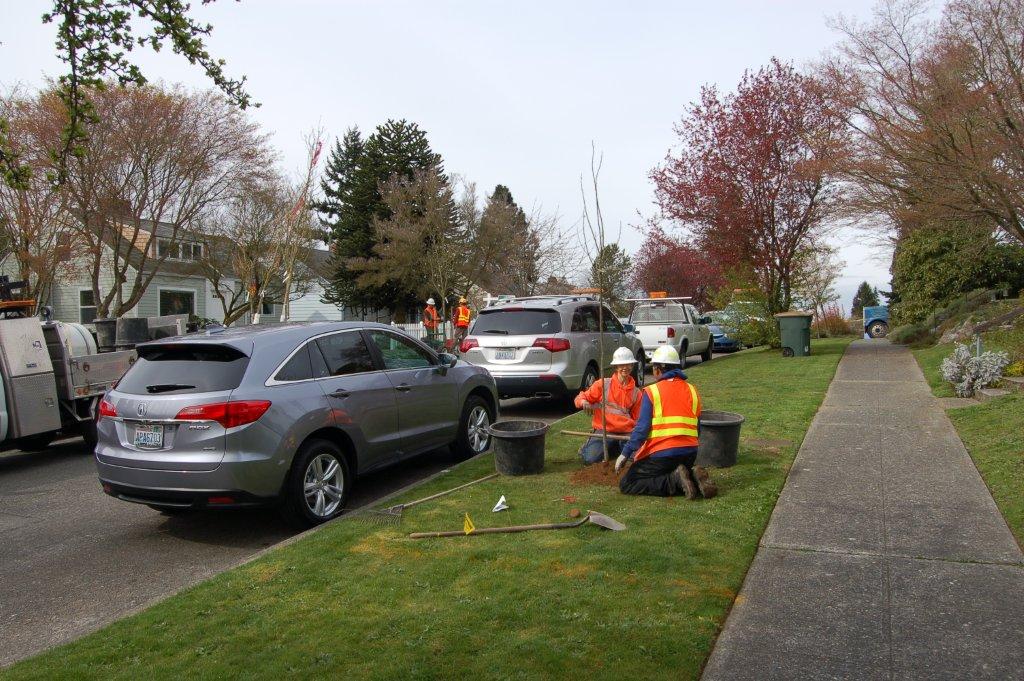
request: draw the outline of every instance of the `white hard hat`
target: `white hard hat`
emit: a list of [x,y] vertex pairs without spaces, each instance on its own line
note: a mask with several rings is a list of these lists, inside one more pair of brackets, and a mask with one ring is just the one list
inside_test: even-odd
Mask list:
[[680,365],[680,358],[677,350],[671,346],[665,345],[657,347],[652,356],[652,364],[673,365]]
[[435,300],[432,298],[428,298],[426,302],[427,305],[435,305]]
[[635,364],[636,361],[631,350],[626,347],[620,347],[615,350],[611,364],[613,366]]

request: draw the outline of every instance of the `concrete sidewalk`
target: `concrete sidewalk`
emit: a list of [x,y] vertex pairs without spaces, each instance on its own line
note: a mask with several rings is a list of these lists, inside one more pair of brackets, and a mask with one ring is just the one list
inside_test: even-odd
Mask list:
[[856,341],[846,351],[824,401],[800,449],[748,575],[704,672],[703,679],[801,679],[1024,678],[1024,558],[964,447],[907,349],[880,341]]

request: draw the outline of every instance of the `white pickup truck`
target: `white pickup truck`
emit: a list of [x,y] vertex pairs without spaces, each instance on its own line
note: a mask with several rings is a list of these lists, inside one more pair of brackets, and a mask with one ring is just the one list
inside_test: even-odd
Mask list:
[[703,361],[710,361],[712,354],[713,346],[707,318],[701,316],[693,305],[683,302],[689,298],[655,298],[651,299],[631,299],[635,304],[629,319],[629,323],[642,343],[648,364],[655,349],[662,345],[674,346],[685,363],[685,357],[699,355]]

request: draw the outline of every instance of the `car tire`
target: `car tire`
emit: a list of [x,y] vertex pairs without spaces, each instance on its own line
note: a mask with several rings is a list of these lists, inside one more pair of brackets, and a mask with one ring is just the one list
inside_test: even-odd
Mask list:
[[344,511],[352,482],[352,478],[346,458],[339,447],[328,440],[314,439],[303,443],[296,453],[294,462],[286,483],[283,508],[285,518],[294,524],[306,527],[314,526],[332,519]]
[[457,439],[451,446],[455,460],[459,461],[467,459],[487,451],[490,445],[490,435],[487,429],[494,420],[494,411],[487,401],[476,395],[470,395],[463,406],[459,422]]
[[97,425],[95,420],[90,419],[81,423],[80,428],[80,433],[82,437],[90,455],[93,454],[98,443]]
[[581,381],[580,391],[586,391],[598,378],[598,370],[594,365],[590,364],[586,368]]
[[877,321],[871,324],[868,329],[868,335],[872,338],[884,338],[888,332],[888,326],[885,322]]
[[709,340],[705,351],[701,353],[700,357],[702,362],[708,362],[712,360],[713,349],[712,342]]

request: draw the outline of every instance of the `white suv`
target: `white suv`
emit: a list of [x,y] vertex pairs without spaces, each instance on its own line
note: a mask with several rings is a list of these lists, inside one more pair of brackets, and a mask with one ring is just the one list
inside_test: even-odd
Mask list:
[[[642,386],[645,357],[642,344],[634,334],[626,332],[620,322],[608,307],[603,308],[603,331],[599,328],[598,301],[590,296],[567,295],[533,297],[501,302],[481,310],[468,335],[459,348],[462,358],[469,363],[487,368],[495,380],[500,397],[555,397],[574,396],[579,390],[587,388],[598,376],[598,366],[605,367],[604,375],[610,375],[610,362],[617,347],[628,347],[639,361],[633,376]],[[602,339],[604,354],[599,353]]]

